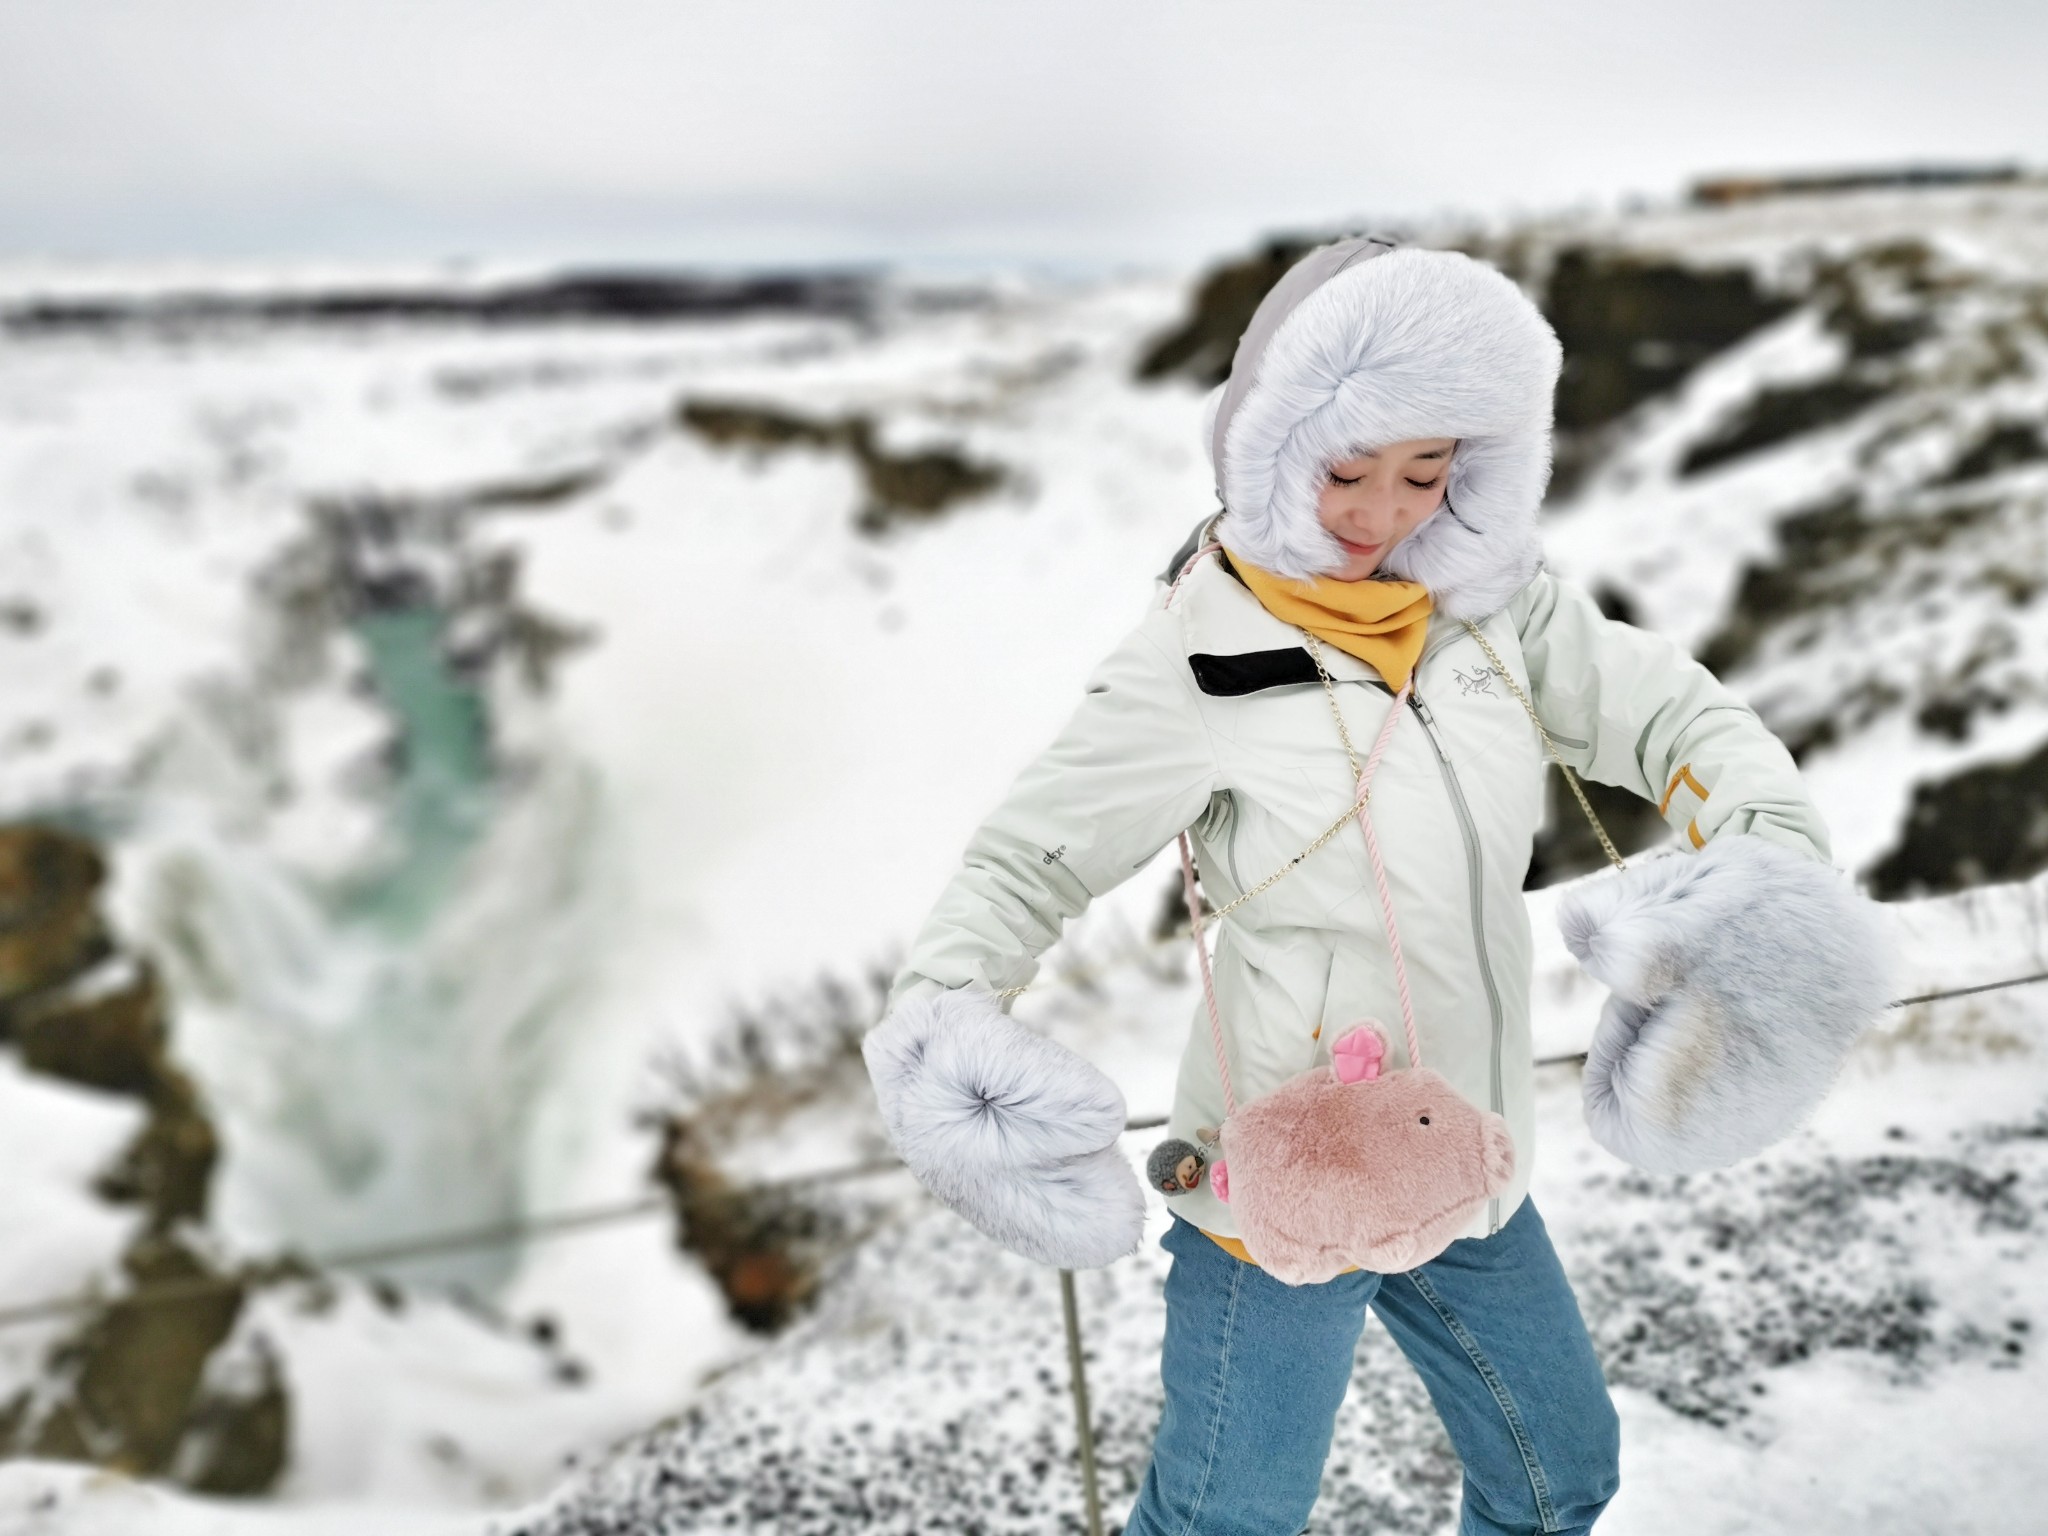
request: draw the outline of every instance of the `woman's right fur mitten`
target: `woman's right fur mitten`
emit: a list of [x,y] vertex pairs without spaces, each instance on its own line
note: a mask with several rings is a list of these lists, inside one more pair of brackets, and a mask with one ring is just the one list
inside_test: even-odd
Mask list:
[[1023,1256],[1061,1268],[1099,1267],[1136,1250],[1142,1235],[1144,1201],[1141,1186],[1117,1143],[1127,1118],[1125,1101],[1113,1081],[1078,1054],[1025,1028],[1004,1013],[988,989],[961,989],[905,996],[863,1040],[863,1053],[892,1145],[922,1184],[983,1233]]

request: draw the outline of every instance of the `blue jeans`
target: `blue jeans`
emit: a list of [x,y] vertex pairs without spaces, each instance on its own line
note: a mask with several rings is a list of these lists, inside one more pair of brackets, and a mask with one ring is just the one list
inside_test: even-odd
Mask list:
[[1323,1283],[1291,1287],[1228,1253],[1177,1215],[1160,1243],[1174,1258],[1165,1283],[1164,1408],[1149,1467],[1124,1536],[1298,1536],[1314,1503],[1369,1304],[1418,1371],[1464,1468],[1459,1536],[1586,1532],[1619,1488],[1619,1424],[1580,1311],[1534,1203],[1526,1198],[1497,1234],[1455,1241],[1433,1260],[1404,1273],[1352,1272]]

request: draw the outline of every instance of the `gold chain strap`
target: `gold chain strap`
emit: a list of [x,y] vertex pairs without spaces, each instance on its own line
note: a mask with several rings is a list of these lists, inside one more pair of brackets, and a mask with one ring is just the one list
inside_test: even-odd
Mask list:
[[1211,914],[1214,918],[1220,918],[1266,890],[1330,840],[1370,799],[1370,790],[1360,797],[1309,845],[1256,885]]
[[[1528,714],[1573,791],[1611,861],[1618,869],[1626,866],[1592,808],[1569,765],[1565,763],[1532,705],[1478,627],[1466,619],[1463,626],[1472,634]],[[1211,914],[1217,920],[1271,887],[1337,834],[1370,800],[1370,789],[1359,797],[1310,844],[1260,882]],[[1314,635],[1303,629],[1302,633],[1317,669],[1356,783],[1361,768],[1348,729],[1335,695],[1333,681],[1323,663],[1320,647]],[[997,1000],[1013,997],[1031,989],[1028,983],[995,993]]]
[[1336,724],[1339,735],[1347,755],[1353,782],[1357,783],[1361,772],[1361,767],[1335,694],[1333,681],[1323,663],[1320,646],[1312,633],[1303,630],[1304,639],[1316,667]]
[[1495,668],[1526,710],[1552,756],[1556,761],[1612,863],[1618,869],[1627,867],[1611,841],[1585,795],[1573,770],[1565,763],[1535,710],[1481,631],[1470,620],[1463,620],[1464,626],[1485,651]]

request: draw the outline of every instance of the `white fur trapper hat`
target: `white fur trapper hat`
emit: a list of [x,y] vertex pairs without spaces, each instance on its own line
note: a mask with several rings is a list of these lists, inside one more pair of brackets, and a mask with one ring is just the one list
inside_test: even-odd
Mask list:
[[1260,303],[1237,346],[1229,378],[1205,401],[1204,431],[1224,512],[1216,533],[1225,548],[1276,574],[1303,580],[1339,569],[1347,557],[1317,518],[1318,492],[1329,465],[1389,443],[1429,437],[1457,437],[1443,505],[1394,546],[1374,575],[1422,582],[1446,617],[1479,620],[1496,611],[1535,573],[1541,561],[1536,517],[1551,468],[1552,398],[1561,363],[1561,344],[1535,304],[1499,270],[1460,252],[1408,247],[1370,235],[1316,247],[1293,265]]

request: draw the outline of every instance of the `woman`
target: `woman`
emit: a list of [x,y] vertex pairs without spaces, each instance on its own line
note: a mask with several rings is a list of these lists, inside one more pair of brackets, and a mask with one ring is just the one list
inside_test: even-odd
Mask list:
[[[1137,1246],[1144,1198],[1118,1141],[1126,1110],[1117,1088],[1080,1056],[1011,1022],[1005,1008],[1067,921],[1187,830],[1210,898],[1220,908],[1305,849],[1352,798],[1353,775],[1329,710],[1336,704],[1354,741],[1373,741],[1405,684],[1413,717],[1395,722],[1373,784],[1373,808],[1425,1060],[1471,1104],[1504,1117],[1515,1147],[1513,1177],[1438,1256],[1398,1275],[1353,1269],[1323,1283],[1285,1284],[1258,1266],[1207,1181],[1172,1197],[1162,1422],[1128,1533],[1299,1532],[1313,1504],[1366,1308],[1377,1313],[1421,1374],[1465,1467],[1463,1532],[1581,1532],[1618,1489],[1618,1423],[1573,1294],[1528,1193],[1534,1150],[1530,931],[1521,887],[1542,813],[1544,747],[1518,686],[1575,772],[1655,801],[1681,845],[1575,889],[1559,910],[1568,944],[1612,990],[1587,1063],[1586,1114],[1601,1144],[1645,1168],[1719,1167],[1789,1132],[1885,996],[1871,905],[1830,867],[1827,833],[1786,750],[1750,711],[1672,641],[1606,618],[1584,590],[1543,570],[1537,533],[1561,348],[1541,314],[1507,278],[1465,255],[1359,238],[1316,248],[1261,303],[1208,410],[1206,433],[1222,505],[1170,562],[1148,614],[1097,668],[1073,717],[978,831],[914,944],[864,1052],[892,1140],[924,1184],[1000,1243],[1052,1265],[1103,1265]],[[1335,839],[1217,924],[1213,977],[1239,1101],[1249,1101],[1319,1061],[1349,1021],[1399,1018],[1392,959],[1362,838]],[[1170,1134],[1190,1141],[1225,1117],[1206,1009],[1198,1005],[1182,1059]],[[1391,1066],[1409,1065],[1399,1030],[1390,1030]]]

